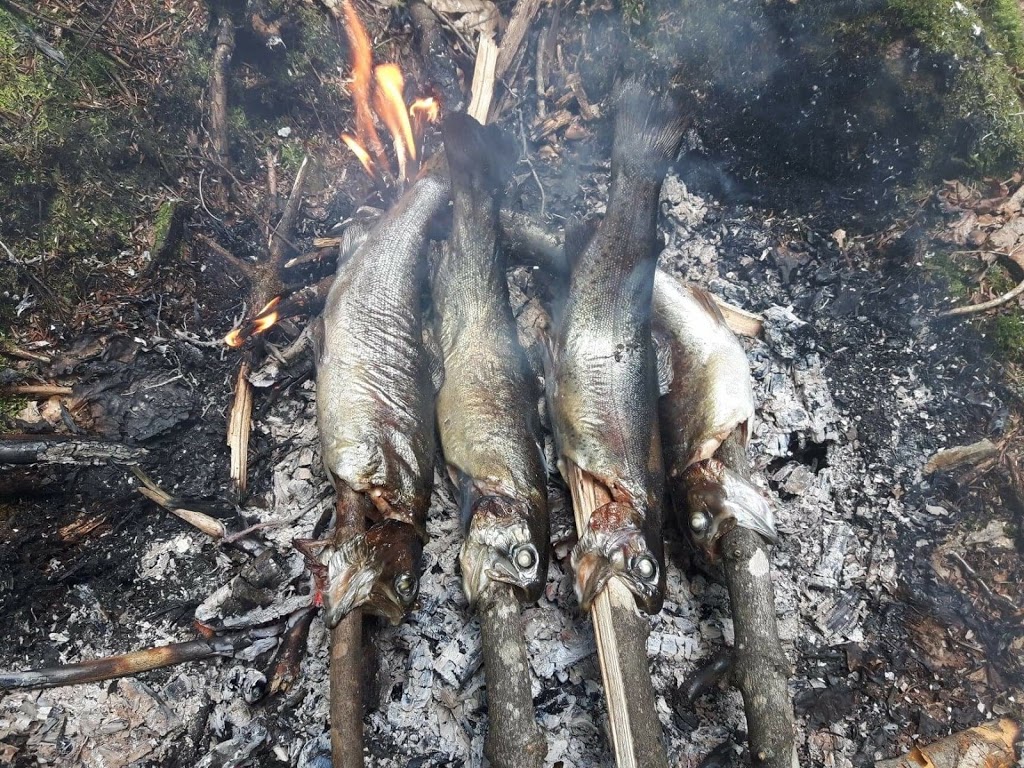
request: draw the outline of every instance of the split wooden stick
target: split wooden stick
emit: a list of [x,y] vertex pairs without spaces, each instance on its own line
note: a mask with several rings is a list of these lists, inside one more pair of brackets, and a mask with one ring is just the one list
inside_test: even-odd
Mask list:
[[[751,766],[755,768],[799,768],[795,745],[795,727],[792,702],[788,688],[790,666],[781,646],[777,628],[774,589],[772,584],[767,543],[757,532],[738,526],[723,536],[719,546],[726,575],[735,634],[732,680],[741,691],[746,715]],[[733,433],[722,444],[715,456],[745,479],[751,472],[745,450]]]
[[227,441],[230,451],[230,476],[236,491],[240,494],[245,492],[247,485],[248,446],[250,434],[253,397],[252,385],[249,381],[250,365],[249,361],[243,361],[238,372],[235,388],[235,394],[228,421]]
[[[594,625],[615,758],[618,768],[667,768],[668,764],[664,746],[661,723],[657,715],[646,647],[650,623],[636,610],[634,596],[616,579],[611,579],[594,600],[591,615]],[[569,460],[564,459],[568,472],[567,478],[572,497],[577,533],[585,531],[594,510],[612,500],[608,491]]]
[[487,34],[481,34],[479,39],[472,85],[472,93],[471,102],[467,112],[481,123],[486,123],[492,99],[495,79],[498,50],[493,38]]

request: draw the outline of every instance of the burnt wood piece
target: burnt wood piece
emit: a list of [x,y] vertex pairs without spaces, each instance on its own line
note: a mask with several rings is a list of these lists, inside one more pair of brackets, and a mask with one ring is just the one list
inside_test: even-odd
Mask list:
[[465,101],[460,83],[459,71],[452,57],[451,49],[446,43],[438,16],[421,0],[412,0],[408,5],[408,11],[415,31],[420,61],[429,82],[439,90],[445,112],[450,113],[462,111],[465,105]]
[[44,436],[0,434],[0,464],[53,464],[98,465],[113,461],[132,464],[137,462],[148,453],[145,449],[97,438],[57,435]]
[[[723,536],[719,546],[727,581],[735,633],[732,681],[741,690],[746,715],[751,764],[754,768],[797,768],[799,764],[795,749],[795,727],[792,700],[787,686],[791,669],[780,642],[777,629],[775,601],[767,544],[760,534],[739,525]],[[724,441],[716,454],[717,458],[742,477],[749,478],[750,470],[745,451],[734,432]]]
[[228,199],[230,187],[230,168],[231,164],[228,125],[228,106],[227,99],[228,83],[231,61],[235,47],[235,24],[226,13],[217,18],[217,33],[212,61],[210,85],[210,135],[214,158],[221,170],[221,188],[219,192],[222,204]]
[[152,648],[109,657],[71,664],[20,672],[0,672],[0,691],[20,689],[37,689],[96,682],[134,675],[143,672],[188,662],[203,660],[218,656],[230,657],[258,640],[278,635],[282,627],[276,624],[270,627],[256,628]]
[[310,627],[316,611],[313,607],[296,612],[291,617],[276,660],[267,677],[269,681],[267,688],[268,694],[287,693],[299,677],[301,664],[307,645]]

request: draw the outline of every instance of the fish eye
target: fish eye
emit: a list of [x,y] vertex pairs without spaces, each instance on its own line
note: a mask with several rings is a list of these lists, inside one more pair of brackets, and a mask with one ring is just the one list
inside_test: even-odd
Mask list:
[[394,583],[395,589],[399,596],[405,599],[409,599],[414,595],[416,588],[416,579],[410,572],[404,572],[397,576]]
[[709,517],[706,513],[698,511],[693,513],[689,520],[689,525],[691,530],[695,535],[700,536],[706,533],[709,527],[710,523]]
[[640,555],[633,560],[632,568],[643,580],[651,580],[657,575],[657,565],[652,557],[648,555]]
[[523,570],[531,569],[537,563],[537,556],[532,546],[528,545],[521,545],[514,550],[513,555],[514,562],[517,567]]

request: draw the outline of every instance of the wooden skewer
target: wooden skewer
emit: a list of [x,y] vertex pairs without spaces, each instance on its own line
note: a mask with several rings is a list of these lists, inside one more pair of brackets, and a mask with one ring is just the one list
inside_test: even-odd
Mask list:
[[[633,595],[616,579],[611,579],[594,600],[591,615],[594,625],[615,758],[618,768],[667,768],[668,764],[662,737],[662,728],[655,709],[655,701],[646,648],[649,623],[636,609]],[[568,471],[567,478],[572,497],[577,533],[583,533],[594,510],[612,500],[608,491],[569,460],[563,459]]]

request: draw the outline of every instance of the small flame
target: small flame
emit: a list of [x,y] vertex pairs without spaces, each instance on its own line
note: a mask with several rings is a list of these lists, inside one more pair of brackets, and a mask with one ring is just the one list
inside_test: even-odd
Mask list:
[[415,100],[409,108],[409,114],[412,121],[414,140],[414,145],[418,150],[422,145],[422,139],[426,124],[436,123],[440,115],[440,106],[432,96]]
[[341,138],[348,148],[354,153],[361,164],[371,178],[375,177],[375,166],[369,154],[358,142],[355,138],[348,134],[342,134]]
[[224,343],[228,346],[234,348],[241,347],[246,340],[252,336],[264,332],[278,322],[280,316],[276,309],[281,299],[280,295],[270,300],[256,315],[255,319],[246,323],[242,326],[233,330],[224,337]]
[[[439,114],[439,105],[434,98],[419,99],[407,109],[404,99],[404,76],[396,64],[383,64],[373,68],[371,40],[350,0],[341,0],[346,32],[350,44],[352,69],[352,92],[355,108],[355,137],[342,135],[342,139],[372,178],[390,179],[392,168],[374,124],[374,112],[390,132],[398,167],[398,186],[417,171],[420,146],[426,124],[436,122]],[[370,91],[372,79],[376,82],[371,110]]]
[[253,335],[261,333],[267,330],[277,323],[279,316],[277,312],[272,312],[269,314],[258,318],[253,321]]
[[224,342],[228,347],[237,348],[242,345],[243,341],[240,328],[236,328],[224,337]]

